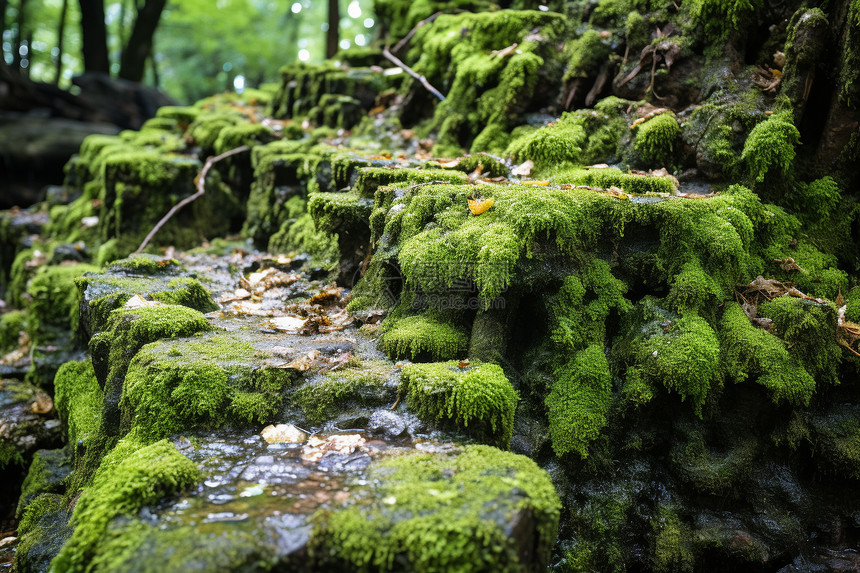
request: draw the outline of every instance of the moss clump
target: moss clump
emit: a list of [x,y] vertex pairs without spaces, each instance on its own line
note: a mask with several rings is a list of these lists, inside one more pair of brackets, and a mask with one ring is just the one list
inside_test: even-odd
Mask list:
[[759,183],[763,182],[768,172],[774,173],[778,176],[784,176],[790,173],[795,157],[795,147],[800,141],[800,133],[794,125],[790,111],[783,111],[773,115],[767,120],[756,125],[751,132],[744,145],[742,157],[749,167],[751,176]]
[[426,315],[418,315],[397,319],[388,319],[383,326],[384,330],[379,340],[379,347],[393,360],[407,357],[413,360],[420,359],[435,361],[461,357],[468,351],[468,337],[461,328]]
[[326,373],[321,380],[309,383],[298,389],[292,396],[293,401],[300,406],[307,417],[314,423],[322,423],[335,417],[337,413],[345,411],[348,404],[356,403],[362,406],[381,406],[389,401],[392,388],[387,384],[389,372],[367,364],[361,364],[357,366],[330,373]]
[[831,304],[820,304],[813,301],[787,296],[783,296],[764,303],[759,306],[759,314],[764,317],[773,319],[773,332],[783,339],[793,355],[797,357],[812,377],[819,383],[838,383],[837,370],[841,360],[842,352],[835,340],[836,322],[836,308]]
[[546,564],[555,538],[560,509],[560,502],[549,478],[532,460],[485,446],[473,445],[464,447],[462,454],[452,456],[423,454],[406,455],[371,466],[367,480],[375,491],[342,509],[323,511],[315,517],[315,528],[311,540],[311,555],[319,557],[324,565],[330,558],[332,564],[346,562],[350,568],[370,570],[390,570],[399,563],[411,571],[517,571],[523,568],[514,539],[507,529],[510,517],[524,511],[533,516],[537,535],[534,544],[534,559],[537,564]]
[[172,273],[179,271],[182,267],[180,262],[175,259],[162,257],[150,254],[133,254],[123,259],[113,261],[107,269],[108,272],[120,272],[130,275],[148,276]]
[[32,501],[24,512],[18,527],[19,542],[16,549],[13,567],[18,571],[24,572],[35,571],[48,571],[51,561],[59,552],[72,533],[72,526],[68,524],[70,511],[66,500],[59,494],[46,493],[39,496]]
[[203,112],[198,114],[186,131],[186,136],[208,153],[213,152],[217,140],[222,130],[236,125],[241,123],[242,119],[240,115],[235,113],[217,112]]
[[38,450],[34,455],[26,477],[22,485],[16,512],[16,517],[21,518],[30,504],[37,497],[47,493],[52,494],[62,493],[65,479],[71,471],[71,459],[67,450]]
[[584,149],[588,141],[585,127],[577,115],[565,112],[560,119],[542,128],[532,132],[512,141],[505,152],[517,161],[532,160],[539,171],[566,165],[579,163]]
[[553,305],[550,310],[553,319],[552,340],[566,350],[575,352],[594,344],[602,346],[606,335],[606,321],[612,311],[625,312],[633,307],[623,296],[628,290],[623,282],[612,276],[609,265],[604,261],[598,259],[583,267],[579,274],[566,277]]
[[[102,411],[101,434],[112,437],[120,437],[120,399],[126,395],[127,372],[131,360],[144,345],[163,338],[186,337],[212,328],[200,312],[182,306],[160,305],[131,310],[122,309],[112,312],[107,329],[93,337],[90,342],[94,370],[105,393]],[[158,419],[155,415],[151,423],[157,423]]]
[[372,210],[372,201],[358,197],[355,193],[347,192],[345,193],[321,193],[313,194],[308,203],[308,211],[313,218],[318,230],[329,234],[336,233],[340,235],[354,233],[358,233],[363,229],[369,234],[368,220]]
[[692,547],[692,536],[689,528],[681,520],[676,510],[666,504],[660,504],[655,516],[651,521],[653,537],[654,570],[660,572],[694,572],[694,557]]
[[[434,21],[432,29],[421,27],[415,35],[407,58],[414,61],[415,70],[425,75],[431,83],[446,93],[446,99],[436,107],[431,127],[440,131],[434,153],[441,156],[458,155],[461,148],[477,151],[499,151],[500,145],[491,138],[492,134],[508,131],[521,121],[521,115],[527,110],[541,105],[540,93],[546,86],[540,84],[558,81],[562,65],[560,55],[553,45],[564,29],[564,18],[559,14],[526,10],[506,10],[475,13],[444,14]],[[517,52],[502,55],[498,52],[517,42]],[[492,144],[485,150],[473,142]]]
[[673,112],[666,112],[646,121],[637,127],[634,142],[634,148],[646,163],[658,166],[664,166],[670,163],[675,145],[675,141],[680,132],[680,128]]
[[214,144],[214,149],[215,153],[220,154],[237,148],[244,145],[251,147],[264,144],[269,143],[275,140],[275,134],[271,129],[261,124],[249,123],[243,123],[238,125],[226,127],[220,130],[217,139]]
[[759,0],[696,0],[689,5],[689,12],[694,22],[703,27],[707,38],[716,43],[721,39],[725,39],[730,33],[740,29],[746,24],[755,20],[753,16],[763,8],[763,2]]
[[58,370],[54,380],[55,388],[55,404],[61,420],[65,425],[69,443],[75,449],[80,445],[86,448],[91,440],[96,438],[100,425],[101,411],[104,396],[95,374],[91,360],[65,362]]
[[786,342],[767,331],[754,327],[738,303],[728,303],[720,323],[720,336],[721,362],[729,377],[737,383],[750,379],[767,388],[775,404],[784,401],[794,406],[808,405],[815,388],[815,380],[803,366],[799,358],[788,349]]
[[856,323],[860,323],[860,288],[855,288],[851,290],[846,298],[846,307],[845,316],[846,320]]
[[193,123],[196,118],[201,114],[201,110],[198,108],[190,106],[161,106],[156,112],[156,118],[172,119],[181,125],[187,126]]
[[168,304],[181,305],[202,312],[210,312],[217,309],[217,305],[213,302],[209,291],[195,279],[184,277],[172,278],[155,274],[144,277],[124,276],[113,273],[90,273],[76,280],[79,289],[83,294],[84,303],[82,314],[88,333],[93,334],[108,329],[112,311],[122,308],[132,296],[139,295],[146,300],[155,300]]
[[144,506],[150,505],[193,485],[203,478],[196,466],[176,450],[170,442],[164,440],[145,446],[131,439],[126,439],[119,443],[113,451],[106,456],[94,478],[92,485],[84,490],[77,502],[72,517],[75,528],[74,533],[51,564],[52,570],[74,572],[88,570],[88,564],[94,556],[99,554],[99,547],[114,520],[123,516],[132,517]]
[[436,422],[450,421],[481,441],[508,448],[511,440],[514,414],[519,395],[513,388],[501,368],[497,365],[476,363],[461,368],[456,361],[438,363],[405,365],[402,370],[401,391],[406,393],[408,408],[424,419]]
[[195,427],[216,427],[270,422],[283,400],[283,391],[291,379],[290,370],[251,366],[255,351],[253,347],[226,333],[214,334],[183,340],[181,345],[166,341],[143,347],[131,361],[125,378],[120,406],[123,419],[123,429],[150,440],[159,439]]
[[547,412],[549,423],[549,433],[553,449],[558,457],[570,452],[576,452],[583,458],[588,457],[588,444],[596,438],[607,422],[606,415],[612,402],[612,390],[611,375],[602,344],[593,344],[576,354],[570,362],[556,372],[550,393],[546,399]]
[[552,181],[557,184],[582,185],[608,189],[613,186],[621,189],[626,193],[639,195],[652,194],[674,194],[675,186],[671,179],[667,177],[657,177],[623,172],[618,168],[598,169],[588,169],[576,168],[562,171],[552,177]]
[[77,329],[80,294],[74,280],[88,272],[97,272],[99,267],[83,264],[68,266],[48,266],[40,268],[28,285],[27,292],[31,298],[28,321],[28,331],[35,344],[46,344],[56,339],[59,334],[71,329],[74,333]]
[[26,313],[22,311],[13,311],[0,315],[0,355],[6,354],[17,348],[20,335],[26,328]]
[[659,301],[647,296],[627,318],[626,339],[617,344],[614,350],[625,362],[634,367],[642,382],[652,388],[662,386],[679,394],[683,400],[690,399],[695,413],[700,415],[709,393],[721,380],[719,366],[720,347],[717,335],[706,321],[693,312],[679,317],[660,307]]

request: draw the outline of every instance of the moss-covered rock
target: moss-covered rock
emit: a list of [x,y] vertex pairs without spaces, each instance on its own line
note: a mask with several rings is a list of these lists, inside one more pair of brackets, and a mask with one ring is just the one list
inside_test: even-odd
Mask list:
[[[168,340],[143,347],[130,362],[122,387],[121,411],[123,433],[130,431],[149,440],[160,439],[179,432],[201,427],[217,428],[226,425],[238,426],[270,422],[278,412],[284,398],[284,390],[292,383],[290,370],[253,365],[254,347],[227,333],[213,333],[192,339]],[[160,337],[180,338],[200,329],[194,328],[185,332],[163,332]],[[131,328],[138,328],[138,321],[134,321]]]
[[52,569],[67,571],[85,571],[94,556],[99,555],[99,548],[114,519],[135,515],[142,507],[149,505],[195,484],[201,477],[197,467],[176,450],[172,444],[164,440],[144,446],[130,438],[118,444],[114,450],[105,458],[90,487],[84,490],[75,506],[71,521],[74,526],[74,533],[51,564]]
[[[389,570],[402,559],[406,568],[425,571],[515,571],[544,566],[547,562],[557,526],[560,504],[550,480],[531,460],[486,446],[465,446],[460,455],[411,454],[395,458],[372,467],[368,481],[373,485],[373,493],[334,510],[319,512],[309,552],[325,567],[345,567],[372,570]],[[510,523],[531,522],[535,525],[521,537],[510,535]]]
[[500,367],[492,364],[468,363],[462,366],[456,360],[451,362],[405,365],[402,371],[401,391],[406,395],[408,407],[422,418],[436,423],[449,422],[481,441],[505,448],[509,447],[513,425],[513,419],[519,397]]

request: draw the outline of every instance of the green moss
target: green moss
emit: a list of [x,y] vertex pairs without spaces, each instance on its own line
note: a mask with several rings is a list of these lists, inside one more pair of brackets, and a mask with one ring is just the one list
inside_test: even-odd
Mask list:
[[344,193],[321,193],[313,194],[308,203],[308,211],[314,219],[317,229],[325,233],[357,233],[363,228],[369,231],[368,222],[372,209],[372,202],[367,199],[362,199],[352,192]]
[[242,118],[237,113],[218,112],[214,113],[210,112],[203,112],[198,114],[186,131],[186,135],[206,152],[213,151],[216,143],[222,130],[226,128],[234,126],[240,123]]
[[271,129],[263,125],[254,123],[243,123],[238,125],[225,127],[219,131],[218,136],[214,144],[214,153],[220,154],[234,149],[244,145],[251,147],[264,144],[271,142],[275,139],[275,134]]
[[567,164],[574,164],[580,161],[583,149],[587,143],[587,134],[582,123],[575,114],[564,113],[559,120],[547,126],[532,132],[512,141],[505,152],[518,162],[529,160],[534,162],[536,169],[542,170]]
[[811,423],[813,430],[812,437],[816,461],[821,469],[855,480],[860,478],[860,421],[860,417],[857,406],[852,404],[843,404],[832,407],[830,411],[812,416]]
[[31,514],[26,520],[22,518],[28,512],[28,506],[40,496],[47,493],[52,494],[61,493],[63,489],[63,481],[68,475],[71,470],[70,457],[66,450],[37,450],[34,455],[25,479],[21,486],[21,490],[15,515],[23,520],[19,527],[19,533],[22,534],[29,530],[33,524],[28,522],[35,517]]
[[98,267],[84,264],[41,267],[27,286],[27,293],[31,298],[28,321],[28,331],[33,343],[43,345],[54,341],[58,335],[58,331],[77,331],[80,294],[74,280],[87,272],[99,271]]
[[513,419],[519,397],[499,365],[476,363],[461,368],[456,361],[438,363],[405,365],[402,370],[401,391],[406,393],[408,408],[423,419],[437,422],[450,421],[479,440],[505,448],[509,447],[513,426]]
[[726,495],[740,488],[754,469],[758,448],[758,443],[754,436],[744,436],[739,440],[715,439],[717,445],[711,445],[704,424],[689,422],[676,424],[676,432],[673,436],[670,457],[675,473],[697,491],[717,495]]
[[765,121],[756,125],[750,133],[744,145],[742,157],[749,167],[751,176],[759,183],[763,182],[768,172],[775,173],[779,176],[784,176],[790,173],[795,157],[795,147],[800,141],[800,133],[794,125],[790,111],[784,111],[775,114]]
[[576,352],[592,345],[604,345],[606,333],[606,321],[612,311],[624,312],[630,309],[631,305],[623,296],[627,291],[626,285],[612,276],[609,266],[606,262],[598,259],[583,268],[578,275],[566,277],[557,297],[557,302],[549,309],[553,319],[551,335],[554,342],[569,352]]
[[[564,79],[569,80],[575,78],[587,78],[591,76],[596,76],[600,68],[608,59],[611,50],[608,42],[603,39],[599,31],[595,29],[588,29],[577,39],[564,46],[568,56],[568,64]],[[608,3],[604,0],[593,12],[593,18],[602,18],[601,6],[606,7]]]
[[720,326],[720,335],[721,361],[730,378],[739,383],[749,379],[767,388],[774,402],[786,401],[795,406],[808,405],[815,388],[815,381],[783,340],[768,332],[753,326],[738,303],[729,303],[726,307]]
[[707,37],[715,43],[726,38],[730,33],[738,30],[754,19],[755,14],[763,8],[762,0],[697,0],[687,7],[694,22],[703,27]]
[[3,355],[17,348],[20,335],[26,328],[26,313],[22,311],[12,311],[0,315],[0,355]]
[[173,273],[181,270],[182,266],[180,262],[175,259],[161,257],[156,255],[146,254],[133,254],[125,258],[111,263],[107,270],[110,272],[122,272],[126,274],[147,276]]
[[339,412],[343,412],[348,404],[353,403],[364,405],[381,406],[380,396],[388,396],[386,385],[390,372],[378,366],[386,366],[384,362],[375,365],[363,363],[354,367],[326,374],[321,380],[309,383],[300,388],[293,394],[292,399],[300,406],[307,417],[314,423],[321,423],[331,419]]
[[193,485],[202,478],[196,466],[176,450],[170,442],[163,440],[146,446],[127,438],[118,444],[116,448],[105,458],[90,487],[84,490],[76,504],[72,518],[75,528],[73,535],[50,565],[53,571],[87,571],[90,560],[99,553],[99,545],[114,520],[123,516],[132,517],[144,506],[154,504],[167,497]]
[[144,346],[131,361],[125,378],[120,406],[124,429],[151,440],[158,439],[196,427],[216,427],[270,422],[278,411],[283,400],[283,390],[291,382],[290,370],[253,366],[254,348],[236,337],[223,332],[184,340],[180,346],[168,341]]
[[[522,569],[513,537],[499,523],[499,511],[511,516],[523,510],[534,516],[537,534],[533,547],[536,563],[547,563],[555,537],[561,504],[548,476],[532,460],[485,446],[465,446],[461,455],[416,454],[402,456],[371,466],[368,477],[374,492],[344,508],[318,514],[311,544],[311,554],[325,559],[329,555],[334,564],[346,562],[349,568],[368,570],[388,570],[400,563],[410,571],[517,571]],[[523,493],[512,496],[515,490]]]
[[60,494],[41,494],[28,505],[18,526],[19,542],[16,549],[13,567],[20,572],[48,571],[51,560],[55,557],[72,533],[72,527],[68,525],[69,516],[68,505]]
[[[552,46],[564,29],[564,19],[558,14],[536,11],[505,10],[476,13],[444,14],[435,20],[432,27],[421,27],[413,39],[408,58],[415,61],[414,68],[446,94],[446,100],[438,104],[431,125],[440,132],[434,152],[437,156],[458,155],[461,148],[477,151],[495,151],[501,148],[500,142],[490,141],[490,134],[507,131],[520,122],[522,113],[528,109],[540,106],[538,95],[540,82],[559,81],[561,69],[561,56]],[[512,53],[498,53],[515,43],[518,49]]]
[[463,357],[468,349],[468,337],[461,328],[426,315],[417,315],[398,319],[387,319],[383,326],[383,333],[379,340],[379,347],[393,360],[403,358],[430,360],[435,361]]
[[634,142],[634,148],[646,163],[656,166],[666,166],[671,162],[675,146],[675,141],[680,133],[680,128],[673,112],[666,112],[646,121],[637,127]]
[[845,319],[851,322],[860,323],[860,288],[855,287],[847,294],[846,301]]
[[[302,253],[311,256],[310,264],[328,267],[335,265],[339,258],[337,236],[317,230],[312,216],[308,213],[302,213],[295,219],[290,219],[284,222],[279,231],[272,236],[268,244],[268,251],[274,253]],[[304,200],[294,198],[302,203],[302,210],[304,207]]]
[[161,106],[156,112],[156,118],[174,119],[180,124],[189,125],[193,123],[202,112],[199,108],[188,106]]
[[[78,288],[82,293],[87,305],[86,312],[92,334],[109,328],[110,312],[122,307],[133,295],[139,295],[146,300],[155,300],[170,304],[181,305],[202,312],[210,312],[217,309],[208,290],[195,279],[185,277],[171,278],[167,276],[161,276],[156,272],[142,276],[137,276],[133,273],[124,276],[114,272],[108,273],[90,273],[77,279]],[[155,262],[156,266],[162,263]]]
[[91,360],[65,362],[59,369],[54,379],[55,389],[55,404],[61,420],[67,429],[68,442],[75,448],[79,443],[87,448],[89,440],[96,438],[100,425],[101,409],[104,396],[95,374]]
[[838,383],[837,371],[842,355],[839,345],[835,342],[836,318],[836,308],[831,304],[820,304],[813,301],[787,296],[782,296],[759,305],[759,316],[773,319],[773,332],[783,339],[793,356],[797,357],[817,383]]
[[558,457],[570,452],[576,452],[583,458],[588,457],[588,444],[596,438],[607,422],[606,416],[612,400],[612,386],[609,366],[601,344],[593,344],[576,353],[571,361],[555,373],[556,378],[546,399],[549,433],[553,449]]
[[694,557],[691,545],[691,533],[688,527],[683,523],[675,510],[666,504],[660,504],[656,513],[651,523],[653,534],[654,571],[689,572],[694,571]]
[[635,366],[641,374],[643,382],[654,388],[662,386],[679,394],[683,400],[690,399],[695,413],[701,416],[701,410],[712,388],[717,386],[721,380],[719,369],[719,341],[716,334],[706,321],[693,312],[680,317],[669,312],[659,306],[660,302],[647,296],[627,318],[626,334],[627,340],[616,345],[615,351],[621,353],[629,365]]
[[626,193],[642,195],[649,194],[673,194],[675,190],[674,184],[669,177],[656,177],[623,172],[618,168],[598,169],[587,169],[575,168],[561,171],[552,177],[552,181],[557,184],[576,185],[582,185],[607,189],[614,186],[620,188]]

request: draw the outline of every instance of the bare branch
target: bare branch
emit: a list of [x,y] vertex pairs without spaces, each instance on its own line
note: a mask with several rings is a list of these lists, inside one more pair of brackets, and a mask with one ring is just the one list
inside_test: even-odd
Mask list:
[[445,96],[430,84],[423,75],[418,74],[395,56],[385,47],[383,50],[383,55],[393,63],[402,69],[411,76],[421,82],[424,87],[441,101],[445,101]]
[[394,53],[398,53],[403,47],[415,34],[419,28],[427,24],[431,23],[438,17],[443,14],[441,12],[437,12],[425,19],[418,22],[407,35],[398,42],[394,47],[392,51]]
[[250,146],[244,145],[213,157],[209,157],[195,180],[196,182],[197,192],[185,198],[172,207],[164,217],[154,226],[134,253],[140,253],[149,243],[158,230],[177,212],[183,207],[205,194],[205,178],[212,165],[228,157],[248,150]]

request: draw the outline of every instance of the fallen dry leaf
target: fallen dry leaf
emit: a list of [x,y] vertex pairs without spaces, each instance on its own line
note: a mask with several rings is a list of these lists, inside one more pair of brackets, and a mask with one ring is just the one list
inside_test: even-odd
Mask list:
[[314,366],[318,357],[320,356],[320,351],[316,350],[312,350],[300,357],[295,359],[289,363],[279,367],[281,368],[297,370],[301,372],[305,372]]
[[473,215],[479,215],[485,212],[491,208],[494,204],[494,198],[488,198],[484,199],[468,199],[468,206],[470,210]]
[[49,395],[39,392],[31,405],[31,409],[34,413],[43,415],[52,413],[54,407],[54,403],[52,399]]
[[317,461],[330,452],[341,454],[350,454],[359,449],[364,450],[366,441],[360,434],[337,434],[324,439],[316,436],[311,436],[303,448],[302,454],[302,458],[308,461]]

